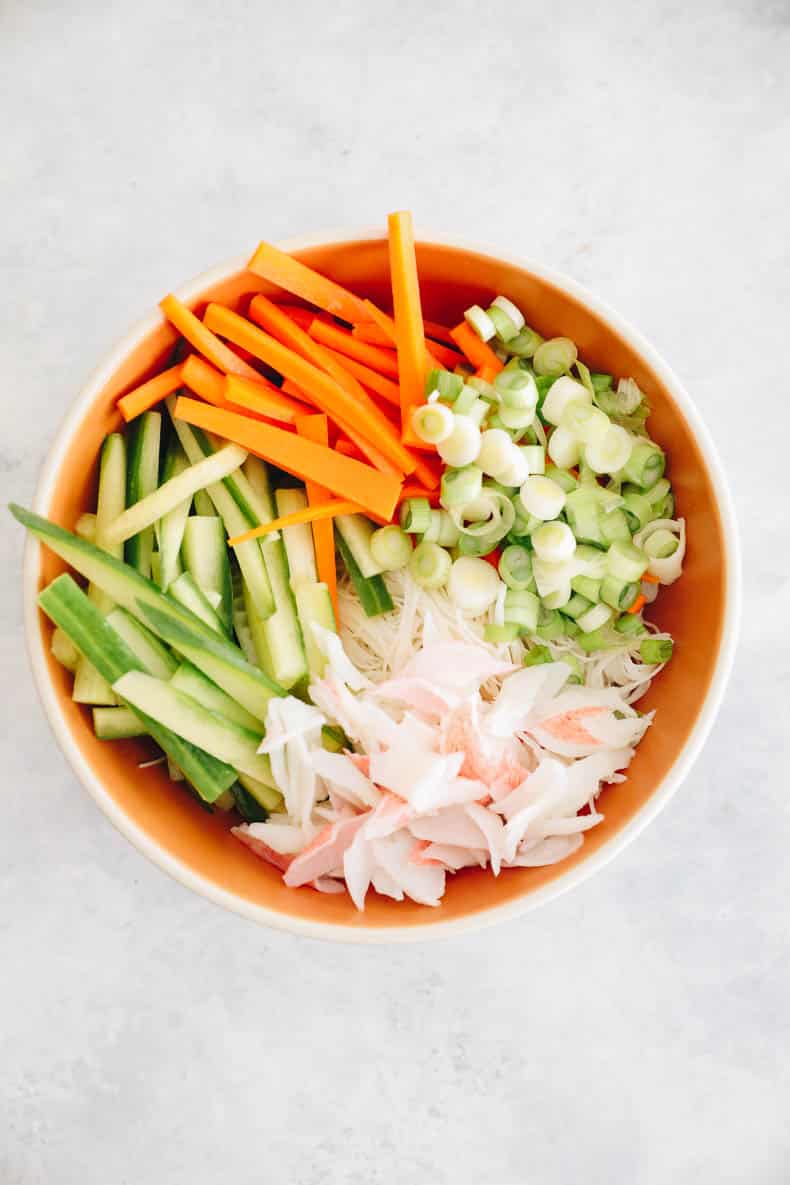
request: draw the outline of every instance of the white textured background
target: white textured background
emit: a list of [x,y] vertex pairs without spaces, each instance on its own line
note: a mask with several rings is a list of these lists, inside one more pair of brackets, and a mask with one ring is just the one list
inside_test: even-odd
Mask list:
[[790,1178],[788,740],[779,718],[789,694],[787,501],[790,129],[790,6],[785,2],[475,4],[447,2],[188,3],[183,0],[2,0],[0,7],[1,495],[27,501],[55,426],[95,362],[162,293],[214,262],[269,239],[327,226],[382,222],[387,210],[410,205],[420,225],[493,242],[565,270],[603,295],[656,342],[699,401],[732,479],[744,531],[747,608],[740,656],[725,706],[701,761],[668,810],[629,851],[581,889],[515,924],[433,947],[365,949],[321,945],[258,929],[194,897],[147,864],[104,820],[61,760],[34,695],[21,640],[20,532],[2,522],[0,910],[0,1185],[335,1185],[667,1185],[784,1185]]

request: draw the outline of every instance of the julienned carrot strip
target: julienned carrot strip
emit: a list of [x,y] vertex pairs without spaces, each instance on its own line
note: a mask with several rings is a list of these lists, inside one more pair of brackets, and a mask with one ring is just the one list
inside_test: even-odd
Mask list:
[[[238,411],[237,405],[229,401],[225,392],[225,376],[198,355],[190,355],[182,365],[182,384],[208,402],[225,410]],[[254,381],[233,376],[251,387],[253,386],[263,394],[272,393],[279,395],[278,390],[260,375]]]
[[642,575],[641,579],[643,582],[651,584],[659,584],[660,582],[659,578],[651,573],[646,572]]
[[[352,328],[352,336],[361,341],[371,344],[390,348],[394,343],[393,337],[379,324],[373,323],[369,324],[357,325]],[[448,369],[453,369],[463,359],[457,350],[448,348],[437,342],[431,341],[426,336],[425,343],[426,347],[437,363]]]
[[402,489],[398,499],[399,504],[410,498],[426,498],[434,505],[438,505],[440,496],[439,491],[435,489],[429,489],[410,484],[405,484]]
[[283,394],[274,387],[265,386],[237,376],[229,375],[224,378],[224,397],[229,404],[246,408],[255,412],[262,416],[285,423],[293,424],[298,416],[304,414],[308,409],[304,404]]
[[426,337],[435,339],[448,345],[453,347],[453,340],[447,327],[429,320],[424,320],[424,329]]
[[314,318],[321,315],[314,310],[300,306],[289,304],[278,304],[278,307],[302,328],[306,330]]
[[349,322],[355,323],[368,320],[361,300],[352,293],[266,242],[262,241],[248,265],[249,270],[283,289],[320,308]]
[[482,379],[488,383],[492,383],[497,373],[490,365],[484,365],[477,368],[475,372],[475,377]]
[[350,420],[372,445],[391,460],[403,473],[413,472],[414,460],[402,444],[382,413],[373,413],[367,405],[362,405],[332,378],[247,320],[217,304],[210,304],[206,310],[205,323],[210,329],[250,349],[254,355],[297,384],[315,405],[335,419]]
[[324,346],[325,351],[337,361],[362,384],[380,396],[393,406],[400,407],[400,396],[398,384],[354,359]]
[[293,526],[325,520],[329,520],[340,515],[364,512],[360,506],[350,500],[334,499],[321,505],[307,507],[303,509],[258,525],[239,535],[228,539],[229,546],[236,546],[251,539]]
[[643,607],[647,602],[647,599],[645,595],[640,593],[630,607],[625,611],[629,614],[634,615],[640,612]]
[[171,294],[160,302],[160,308],[168,319],[190,343],[194,348],[216,367],[226,373],[232,373],[253,379],[260,377],[254,369],[241,359],[224,343],[220,341],[196,315]]
[[399,374],[397,356],[393,350],[371,345],[356,338],[348,331],[317,320],[310,326],[309,333],[315,340],[366,365],[382,374],[397,379]]
[[[316,562],[319,580],[327,585],[332,599],[336,623],[340,620],[337,599],[337,580],[335,554],[334,531],[331,521],[315,520],[312,525],[312,531],[316,556]],[[296,430],[299,435],[327,448],[329,442],[327,418],[324,414],[299,416],[295,422]],[[325,487],[309,479],[305,482],[309,506],[319,506],[329,501],[331,496]]]
[[124,395],[118,402],[118,407],[124,419],[128,422],[149,409],[175,391],[183,383],[182,372],[184,363],[180,363],[175,366],[171,367]]
[[[397,335],[395,322],[392,316],[380,310],[371,302],[366,300],[365,304],[372,318],[381,329],[389,336],[393,346],[397,347]],[[441,368],[440,360],[431,352],[435,343],[425,341],[425,366],[426,370],[437,367]]]
[[415,442],[411,422],[412,412],[425,399],[426,351],[411,212],[399,211],[388,215],[388,234],[389,256],[401,397],[401,434],[404,439]]
[[250,452],[276,465],[303,480],[309,478],[318,482],[340,497],[354,502],[377,517],[389,519],[393,512],[401,489],[401,482],[368,466],[339,455],[330,448],[316,444],[284,429],[183,397],[178,397],[174,411],[175,417],[214,433],[223,438],[240,444]]
[[413,475],[414,479],[433,489],[439,485],[441,478],[441,466],[437,463],[432,465],[428,455],[424,456],[417,456],[417,463]]
[[495,374],[503,369],[503,364],[489,346],[478,337],[476,332],[464,321],[450,330],[451,336],[458,347],[475,368],[486,366],[492,367]]
[[364,460],[363,455],[357,446],[349,439],[340,436],[335,445],[335,450],[345,456],[354,458],[358,460]]

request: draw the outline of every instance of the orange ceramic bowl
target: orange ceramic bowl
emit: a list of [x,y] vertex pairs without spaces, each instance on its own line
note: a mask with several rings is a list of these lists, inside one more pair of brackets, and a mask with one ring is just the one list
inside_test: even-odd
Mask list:
[[[43,704],[60,743],[80,780],[123,834],[160,867],[211,900],[256,921],[306,935],[352,941],[405,941],[442,936],[521,914],[583,880],[632,840],[674,793],[701,749],[719,704],[732,661],[738,621],[739,575],[735,521],[721,467],[702,420],[681,385],[656,352],[612,311],[572,281],[533,264],[482,248],[432,239],[417,246],[424,311],[428,317],[452,325],[471,302],[483,304],[502,291],[526,311],[528,322],[545,336],[567,335],[578,344],[581,355],[592,368],[635,378],[651,399],[651,433],[666,449],[679,512],[687,521],[689,542],[683,579],[662,593],[651,614],[676,640],[675,657],[639,706],[657,713],[623,784],[606,788],[599,799],[604,819],[572,857],[554,867],[508,871],[496,878],[485,870],[467,870],[450,878],[439,909],[369,895],[365,913],[358,913],[345,895],[322,895],[306,889],[288,890],[278,874],[232,837],[226,817],[207,814],[156,767],[141,771],[137,764],[151,755],[147,742],[100,742],[94,737],[88,711],[70,700],[71,677],[49,654],[51,626],[36,607],[36,595],[64,566],[50,553],[29,540],[25,560],[26,630],[34,673]],[[119,426],[116,397],[155,372],[171,348],[175,335],[157,311],[138,324],[103,364],[75,402],[48,456],[36,496],[34,508],[68,528],[93,504],[97,455],[104,436]],[[356,292],[389,306],[388,248],[379,231],[350,236],[329,235],[287,243],[284,247]],[[215,299],[244,309],[251,293],[272,290],[236,260],[200,277],[179,291],[180,298],[198,308]]]

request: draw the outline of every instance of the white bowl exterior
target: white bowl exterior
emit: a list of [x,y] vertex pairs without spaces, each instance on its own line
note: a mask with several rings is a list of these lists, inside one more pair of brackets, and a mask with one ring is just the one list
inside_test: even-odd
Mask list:
[[[622,851],[652,821],[681,785],[702,749],[719,708],[734,659],[741,614],[741,577],[740,550],[735,512],[720,460],[705,424],[684,387],[653,347],[607,304],[568,277],[523,258],[502,253],[494,247],[438,235],[424,235],[420,241],[438,243],[489,256],[532,273],[562,289],[602,317],[641,354],[666,385],[688,421],[710,473],[722,519],[727,564],[724,619],[718,661],[697,722],[681,753],[657,790],[627,825],[591,856],[540,889],[502,905],[455,920],[397,927],[360,928],[307,921],[257,905],[216,886],[167,852],[120,809],[86,761],[67,726],[50,679],[38,619],[39,544],[29,535],[25,545],[23,584],[26,641],[38,693],[58,742],[82,784],[119,831],[154,863],[185,886],[217,904],[261,924],[314,938],[359,943],[393,943],[423,941],[471,931],[522,915],[578,885]],[[141,320],[104,360],[83,388],[60,427],[43,466],[34,499],[34,510],[45,515],[53,497],[57,476],[72,439],[87,410],[129,353],[163,322],[158,311]],[[277,244],[288,253],[344,241],[372,241],[382,238],[381,229],[326,231]],[[247,258],[242,256],[207,271],[177,290],[176,294],[184,303],[246,267]]]

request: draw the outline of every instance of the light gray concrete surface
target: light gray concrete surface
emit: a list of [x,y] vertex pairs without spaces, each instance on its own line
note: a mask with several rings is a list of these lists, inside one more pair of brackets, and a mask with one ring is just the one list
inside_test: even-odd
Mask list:
[[696,770],[666,812],[628,852],[581,889],[517,923],[429,948],[367,949],[326,946],[259,929],[191,895],[145,862],[101,816],[61,759],[35,697],[23,649],[19,581],[22,533],[1,524],[2,811],[0,822],[0,1185],[208,1185],[217,1181],[301,1185],[610,1185],[614,1184],[779,1185],[790,1180],[788,752],[788,560],[787,508],[790,118],[790,9],[786,2],[669,4],[361,3],[189,3],[5,0],[0,7],[0,110],[2,114],[0,365],[0,485],[3,497],[27,501],[55,426],[96,361],[171,286],[266,237],[382,220],[387,210],[409,205],[421,225],[488,241],[557,266],[600,293],[652,338],[684,379],[707,419],[732,480],[744,534],[747,603],[740,657],[723,711]]

